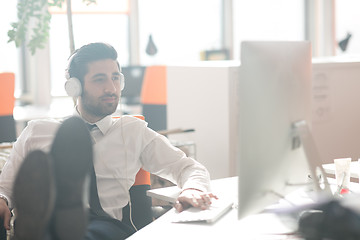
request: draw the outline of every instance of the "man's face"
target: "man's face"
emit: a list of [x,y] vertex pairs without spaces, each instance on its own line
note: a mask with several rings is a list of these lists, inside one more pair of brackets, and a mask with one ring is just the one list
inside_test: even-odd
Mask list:
[[105,59],[92,62],[88,64],[88,73],[84,77],[83,92],[79,100],[79,110],[81,114],[87,121],[91,122],[95,122],[103,118],[108,115],[112,114],[116,109],[119,101],[121,89],[120,88],[120,72],[118,67],[117,62],[111,59]]

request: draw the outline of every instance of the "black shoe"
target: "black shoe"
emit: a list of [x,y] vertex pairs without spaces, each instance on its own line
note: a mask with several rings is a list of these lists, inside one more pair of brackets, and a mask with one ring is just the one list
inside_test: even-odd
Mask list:
[[29,153],[20,167],[15,180],[13,189],[16,219],[15,224],[14,239],[19,240],[36,240],[43,239],[45,236],[50,217],[54,206],[55,194],[53,182],[51,162],[47,154],[39,150],[34,151]]
[[83,120],[77,117],[71,117],[63,122],[59,129],[53,142],[50,154],[53,160],[54,173],[56,189],[57,193],[53,218],[52,227],[57,239],[64,240],[78,240],[83,238],[87,223],[87,213],[84,204],[84,187],[85,179],[92,165],[93,156],[92,143],[89,131],[86,126]]

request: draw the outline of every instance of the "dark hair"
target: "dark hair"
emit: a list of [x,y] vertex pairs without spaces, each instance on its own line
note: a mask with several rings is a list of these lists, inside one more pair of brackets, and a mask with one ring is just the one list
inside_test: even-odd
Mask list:
[[[117,60],[117,51],[110,45],[105,43],[99,42],[95,42],[97,43],[92,43],[85,45],[78,49],[74,51],[74,52],[69,58],[69,64],[67,70],[69,77],[75,77],[79,79],[83,84],[83,79],[88,71],[88,63],[100,60],[108,59]],[[118,62],[117,62],[119,69],[121,68]]]

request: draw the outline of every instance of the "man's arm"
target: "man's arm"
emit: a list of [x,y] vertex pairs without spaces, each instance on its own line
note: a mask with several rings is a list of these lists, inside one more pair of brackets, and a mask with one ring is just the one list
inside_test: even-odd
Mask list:
[[195,160],[186,156],[181,150],[172,146],[165,137],[157,137],[147,146],[142,155],[142,159],[145,167],[147,170],[159,176],[169,180],[177,184],[181,188],[183,189],[177,200],[175,207],[179,212],[192,206],[203,209],[207,209],[213,199],[218,199],[215,195],[210,192],[210,177],[206,168]]

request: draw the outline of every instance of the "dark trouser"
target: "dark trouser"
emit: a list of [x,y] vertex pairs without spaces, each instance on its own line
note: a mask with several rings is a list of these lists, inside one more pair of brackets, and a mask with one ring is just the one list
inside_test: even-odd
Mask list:
[[134,233],[136,231],[132,227],[127,224],[115,219],[109,217],[97,216],[93,216],[90,212],[90,217],[85,236],[85,240],[118,240],[125,239]]
[[3,225],[3,221],[0,217],[0,240],[5,240],[7,239],[7,235],[6,230]]

